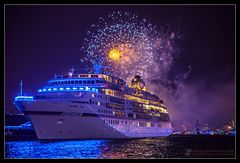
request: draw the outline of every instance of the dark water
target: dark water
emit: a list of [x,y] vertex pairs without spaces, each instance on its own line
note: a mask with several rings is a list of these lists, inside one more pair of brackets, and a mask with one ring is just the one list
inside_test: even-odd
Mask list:
[[22,141],[5,141],[5,158],[85,158],[91,158],[110,159],[114,158],[119,159],[125,158],[130,159],[141,158],[139,159],[154,158],[235,158],[235,137],[229,136],[173,136],[166,138],[154,138],[136,139],[114,140],[80,140],[58,141],[44,141],[40,140]]

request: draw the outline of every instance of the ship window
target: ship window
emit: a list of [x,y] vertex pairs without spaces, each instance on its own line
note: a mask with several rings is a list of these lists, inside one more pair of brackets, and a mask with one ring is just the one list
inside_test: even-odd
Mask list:
[[76,80],[73,82],[76,84],[78,84],[78,81]]
[[90,84],[90,82],[91,81],[87,80],[87,84]]
[[154,123],[151,123],[151,127],[154,127]]
[[86,80],[83,80],[83,84],[86,84]]
[[61,81],[61,84],[64,84],[64,81]]
[[128,117],[133,117],[133,115],[134,114],[130,113],[129,112]]
[[82,84],[82,80],[79,80],[79,84]]
[[92,79],[91,84],[94,84],[94,81]]
[[74,84],[74,81],[72,79],[71,84]]
[[67,81],[64,81],[64,84],[67,84]]
[[99,83],[99,80],[96,80],[96,83]]
[[69,84],[70,84],[70,80],[66,82],[68,83]]

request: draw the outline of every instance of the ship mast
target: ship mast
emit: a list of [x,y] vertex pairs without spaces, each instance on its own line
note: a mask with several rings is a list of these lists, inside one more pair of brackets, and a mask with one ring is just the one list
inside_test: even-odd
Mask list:
[[22,86],[23,84],[21,79],[20,84],[20,96],[22,96]]
[[77,70],[73,67],[69,70],[72,72],[69,72],[69,76],[72,77],[72,75],[73,75],[75,70]]
[[98,62],[93,65],[94,69],[94,73],[96,74],[100,74],[104,72],[101,70],[109,67],[107,66],[103,66],[102,63],[102,59],[101,56],[98,60]]

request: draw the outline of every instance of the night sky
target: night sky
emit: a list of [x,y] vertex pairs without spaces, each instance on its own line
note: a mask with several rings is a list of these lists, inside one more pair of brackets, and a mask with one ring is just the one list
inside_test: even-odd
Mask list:
[[182,53],[178,61],[187,65],[191,65],[192,71],[187,80],[185,89],[176,103],[175,107],[169,108],[170,116],[174,126],[180,125],[187,123],[195,123],[196,118],[202,123],[207,123],[213,127],[220,127],[230,120],[234,120],[235,116],[235,5],[181,5],[177,6],[171,5],[121,5],[123,6],[113,5],[90,6],[84,5],[7,5],[5,8],[5,109],[8,111],[16,111],[13,101],[14,96],[18,95],[19,91],[19,82],[23,79],[23,88],[24,92],[30,95],[43,86],[44,82],[53,77],[55,73],[66,73],[72,66],[77,67],[81,67],[79,60],[81,55],[80,48],[83,43],[83,39],[86,35],[86,31],[97,21],[99,16],[103,17],[112,12],[119,10],[137,14],[150,20],[152,24],[163,25],[181,17],[188,26],[187,32],[188,36],[184,41],[182,45]]

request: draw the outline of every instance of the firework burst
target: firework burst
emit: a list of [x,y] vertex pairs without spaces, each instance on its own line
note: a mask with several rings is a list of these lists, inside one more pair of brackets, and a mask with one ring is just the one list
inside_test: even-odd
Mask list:
[[105,73],[120,77],[128,82],[134,75],[139,75],[146,79],[158,76],[159,77],[165,78],[167,75],[173,62],[174,56],[178,51],[175,41],[177,37],[175,32],[162,26],[158,28],[145,19],[143,18],[139,18],[137,15],[119,11],[109,14],[106,18],[100,17],[97,24],[93,24],[87,33],[87,37],[84,39],[84,43],[81,51],[85,54],[81,61],[83,63],[90,62],[89,66],[87,66],[87,71],[92,72],[94,71],[94,65],[99,63],[103,65],[107,66]]

